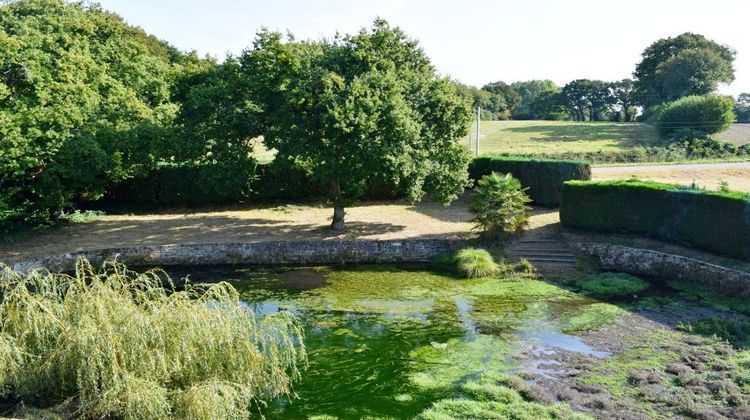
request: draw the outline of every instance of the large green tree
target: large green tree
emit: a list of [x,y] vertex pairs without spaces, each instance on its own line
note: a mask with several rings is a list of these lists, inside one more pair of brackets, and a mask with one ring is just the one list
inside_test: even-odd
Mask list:
[[734,79],[733,62],[736,54],[731,48],[706,38],[702,35],[691,33],[685,33],[673,38],[660,39],[647,48],[642,54],[642,60],[638,64],[634,73],[636,86],[641,104],[647,107],[671,101],[690,95],[704,95],[714,92],[720,83],[731,83]]
[[636,94],[633,80],[629,79],[624,79],[619,81],[611,83],[610,86],[612,98],[612,102],[619,108],[618,111],[620,113],[622,121],[628,122],[632,122],[636,116],[637,112],[638,99]]
[[254,138],[261,136],[261,108],[254,100],[249,78],[244,73],[241,65],[235,57],[227,57],[221,65],[210,59],[200,59],[193,54],[188,59],[174,85],[173,99],[181,105],[176,120],[175,136],[168,150],[167,161],[196,166],[201,169],[197,188],[211,192],[214,197],[236,198],[235,193],[239,191],[245,197],[249,196],[256,165],[253,153]]
[[746,123],[750,122],[750,93],[740,93],[737,98],[734,111],[737,116],[737,121],[742,123]]
[[512,116],[512,110],[518,105],[521,100],[521,96],[515,90],[512,86],[502,81],[497,81],[486,84],[482,88],[482,90],[489,92],[502,99],[502,103],[506,106],[504,110],[509,116]]
[[245,72],[252,80],[258,103],[263,107],[264,141],[282,156],[301,161],[310,168],[314,177],[329,189],[328,197],[334,208],[332,229],[344,229],[344,208],[363,194],[368,184],[374,181],[400,192],[412,200],[419,200],[427,193],[447,204],[467,186],[468,151],[455,141],[467,133],[470,111],[467,101],[458,95],[454,83],[439,77],[422,50],[399,29],[390,27],[384,20],[377,20],[371,29],[352,35],[314,42],[285,41],[279,33],[261,32],[252,48],[244,53],[241,60]]
[[182,54],[139,29],[127,25],[117,16],[93,6],[56,0],[19,0],[0,6],[0,221],[53,217],[75,200],[95,198],[102,194],[107,185],[147,170],[153,165],[161,148],[170,136],[170,125],[177,108],[170,100],[170,82]]
[[544,115],[538,115],[532,112],[532,106],[539,96],[546,92],[558,93],[561,89],[552,80],[530,80],[528,81],[515,82],[510,85],[518,94],[520,98],[519,102],[514,106],[512,111],[513,115],[513,119],[541,119]]
[[594,121],[601,120],[603,115],[614,102],[609,83],[600,80],[579,79],[569,82],[562,90],[561,94],[570,108],[574,116],[577,121]]
[[511,109],[507,102],[504,94],[482,89],[472,86],[465,85],[459,82],[454,82],[459,94],[470,102],[473,110],[480,106],[481,112],[480,116],[482,120],[508,120],[511,116]]

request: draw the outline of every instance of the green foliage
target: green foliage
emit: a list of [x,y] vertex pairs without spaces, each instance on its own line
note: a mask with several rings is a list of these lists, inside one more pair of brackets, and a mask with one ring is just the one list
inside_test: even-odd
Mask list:
[[634,121],[637,113],[636,106],[638,105],[638,101],[633,80],[629,79],[623,79],[623,80],[609,84],[614,104],[620,107],[616,114],[616,120],[619,121],[630,122]]
[[627,311],[617,306],[606,303],[593,303],[595,304],[586,305],[581,308],[579,312],[570,317],[564,319],[561,323],[561,331],[568,334],[575,334],[595,330],[604,326],[612,324],[618,319],[627,314]]
[[750,123],[750,93],[743,93],[738,96],[735,104],[734,111],[737,116],[737,122],[742,123]]
[[487,251],[483,249],[466,248],[459,251],[455,256],[455,260],[459,271],[464,277],[471,278],[476,278],[489,277],[497,275],[501,272],[501,266],[495,262],[491,254]]
[[689,189],[681,186],[634,180],[622,181],[604,181],[592,182],[570,181],[563,186],[560,216],[562,224],[569,227],[602,232],[623,233],[634,233],[687,244],[703,249],[743,259],[750,259],[750,221],[747,216],[750,205],[750,198],[746,193],[732,192],[715,192]]
[[179,70],[180,53],[137,28],[126,25],[118,16],[79,2],[64,2],[60,0],[18,0],[0,7],[0,151],[0,224],[29,220],[43,220],[58,216],[75,201],[99,198],[109,184],[143,172],[154,165],[166,140],[171,138],[171,124],[177,108],[170,100],[171,77]]
[[706,95],[715,91],[720,83],[731,83],[734,79],[733,62],[736,54],[731,48],[721,45],[698,34],[685,33],[673,38],[660,39],[648,47],[642,54],[642,60],[637,66],[634,74],[636,78],[635,84],[641,104],[648,107],[692,95]]
[[550,80],[528,80],[530,81],[515,82],[511,84],[512,89],[519,95],[520,99],[516,105],[512,109],[512,116],[514,120],[535,119],[545,119],[546,113],[537,113],[532,107],[534,103],[540,100],[540,96],[558,93],[560,89],[555,83]]
[[343,229],[343,208],[364,194],[368,184],[374,180],[404,194],[410,200],[419,200],[428,193],[444,203],[452,202],[468,183],[466,169],[469,158],[466,148],[454,141],[467,133],[470,114],[467,102],[457,94],[455,85],[447,79],[440,78],[421,49],[398,28],[391,28],[384,20],[376,20],[371,30],[362,30],[358,34],[315,42],[284,41],[280,33],[260,32],[252,49],[246,50],[240,61],[263,109],[263,135],[266,146],[307,165],[315,181],[325,187],[335,210],[332,228]]
[[522,258],[514,265],[513,270],[514,272],[519,273],[530,275],[536,274],[537,270],[529,260],[525,258]]
[[571,116],[571,112],[567,106],[565,98],[561,92],[549,91],[544,91],[539,94],[531,103],[529,106],[529,111],[536,119],[558,121],[568,120]]
[[727,341],[736,347],[743,348],[750,346],[750,321],[745,317],[736,316],[731,318],[712,318],[692,321],[677,325],[678,330],[710,337],[712,337]]
[[704,96],[689,96],[660,106],[652,112],[652,118],[662,138],[674,141],[698,138],[725,130],[735,121],[736,117],[733,111],[734,101],[731,97],[716,95],[706,95]]
[[561,91],[561,95],[576,121],[602,121],[606,119],[605,117],[617,100],[613,95],[610,89],[611,84],[600,80],[577,79],[567,84]]
[[520,182],[509,174],[501,176],[493,171],[491,174],[483,176],[478,182],[472,201],[470,209],[474,216],[472,220],[477,230],[481,230],[484,235],[495,237],[521,232],[528,223],[528,213],[530,209],[527,205],[531,200],[526,193]]
[[161,165],[156,169],[144,175],[127,180],[110,189],[109,193],[104,197],[104,202],[118,204],[136,203],[140,204],[187,205],[246,201],[252,197],[251,193],[258,182],[254,172],[257,169],[253,166],[237,165],[230,165],[228,161],[226,164]]
[[188,283],[180,290],[174,289],[165,273],[153,270],[140,275],[115,262],[106,262],[98,273],[86,260],[79,260],[73,275],[33,271],[23,275],[1,266],[0,341],[0,388],[3,396],[33,404],[48,404],[74,397],[84,417],[161,418],[176,415],[182,418],[247,418],[253,406],[276,398],[293,396],[292,380],[299,375],[298,366],[306,359],[301,330],[294,317],[286,312],[255,319],[232,286],[224,282],[202,287]]
[[482,91],[489,92],[492,98],[497,98],[490,104],[491,106],[497,103],[502,106],[491,107],[487,109],[494,114],[496,119],[500,120],[512,118],[512,111],[519,103],[521,99],[520,95],[515,90],[512,86],[502,81],[497,81],[486,84],[482,87]]
[[518,179],[523,187],[528,188],[528,194],[535,204],[545,206],[554,207],[560,204],[560,190],[564,181],[575,180],[591,180],[591,168],[587,162],[528,158],[509,156],[483,155],[472,160],[468,170],[471,178],[477,180],[484,176],[494,172],[501,173],[510,173],[514,178]]
[[632,296],[645,290],[650,286],[648,282],[634,276],[623,273],[601,273],[587,278],[579,283],[579,287],[585,291],[600,297],[611,297]]
[[472,111],[481,106],[480,118],[484,121],[487,120],[507,120],[511,118],[511,109],[503,93],[499,91],[491,91],[470,86],[454,81],[458,94],[471,104]]

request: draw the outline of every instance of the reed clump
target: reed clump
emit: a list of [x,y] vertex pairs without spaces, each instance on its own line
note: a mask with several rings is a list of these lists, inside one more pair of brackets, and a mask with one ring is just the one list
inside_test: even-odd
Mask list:
[[471,278],[491,277],[497,275],[502,271],[502,267],[494,261],[494,259],[490,253],[484,249],[470,248],[464,248],[456,253],[455,258],[458,270],[464,277]]
[[294,396],[292,385],[306,361],[302,330],[294,315],[284,312],[256,319],[252,310],[240,301],[238,292],[229,284],[196,285],[188,282],[178,290],[166,274],[158,269],[139,274],[114,261],[107,262],[98,270],[82,258],[71,275],[39,271],[20,273],[0,265],[0,395],[37,406],[48,406],[75,399],[76,415],[86,417],[157,418],[245,418],[269,400]]

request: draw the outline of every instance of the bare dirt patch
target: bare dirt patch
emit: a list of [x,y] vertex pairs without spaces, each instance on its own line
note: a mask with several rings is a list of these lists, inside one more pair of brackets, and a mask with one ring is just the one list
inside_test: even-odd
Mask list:
[[[0,244],[0,262],[12,263],[26,259],[68,252],[119,247],[206,243],[240,243],[287,240],[385,239],[434,238],[461,239],[474,237],[469,209],[470,198],[465,195],[447,207],[433,201],[414,204],[403,202],[369,202],[347,209],[347,229],[342,233],[330,231],[329,227],[332,210],[323,204],[231,207],[222,209],[165,211],[158,213],[131,215],[105,215],[87,223],[68,225],[29,235],[12,243]],[[557,210],[535,208],[530,219],[530,230],[546,229],[559,223]]]

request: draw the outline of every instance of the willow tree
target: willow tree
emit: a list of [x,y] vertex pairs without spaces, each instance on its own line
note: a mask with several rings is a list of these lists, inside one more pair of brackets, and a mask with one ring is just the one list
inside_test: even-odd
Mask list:
[[391,28],[384,20],[376,20],[371,30],[364,29],[355,35],[339,36],[330,40],[303,42],[283,38],[282,34],[265,31],[259,34],[252,49],[247,50],[240,59],[246,75],[251,78],[255,99],[263,109],[263,135],[267,146],[278,150],[278,156],[296,160],[307,166],[316,180],[329,189],[328,197],[334,209],[332,229],[344,229],[344,209],[365,193],[367,186],[374,182],[417,202],[427,194],[447,205],[467,186],[468,151],[454,140],[466,134],[470,117],[468,103],[457,94],[454,84],[438,75],[423,51],[398,28]]

